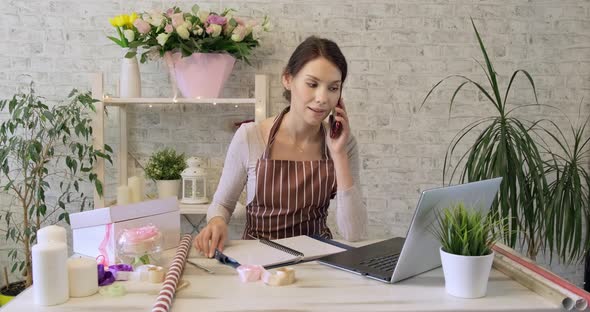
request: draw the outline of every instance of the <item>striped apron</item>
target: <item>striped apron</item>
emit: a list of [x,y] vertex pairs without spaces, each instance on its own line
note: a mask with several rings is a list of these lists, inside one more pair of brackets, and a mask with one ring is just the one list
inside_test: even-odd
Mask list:
[[[276,239],[301,235],[317,235],[327,238],[332,238],[332,234],[327,225],[328,208],[330,201],[336,194],[337,187],[333,162],[330,156],[328,148],[324,139],[323,150],[323,159],[310,161],[298,161],[269,159],[271,149],[281,122],[289,107],[287,107],[275,120],[270,132],[268,143],[262,156],[257,162],[256,169],[256,191],[253,199],[246,207],[246,225],[242,239],[262,238]],[[325,136],[325,130],[322,123],[321,129]]]

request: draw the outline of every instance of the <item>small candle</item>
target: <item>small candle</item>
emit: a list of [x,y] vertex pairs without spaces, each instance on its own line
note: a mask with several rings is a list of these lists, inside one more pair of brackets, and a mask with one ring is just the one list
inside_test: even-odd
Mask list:
[[125,185],[124,185],[117,187],[117,205],[125,205],[130,203],[130,194],[131,192],[129,187]]
[[128,178],[128,185],[130,189],[130,201],[131,203],[135,203],[143,201],[144,193],[144,179],[141,177],[137,176],[133,176]]
[[67,261],[69,284],[69,293],[70,297],[83,297],[90,296],[98,292],[98,279],[97,264],[95,259],[78,257],[68,259]]

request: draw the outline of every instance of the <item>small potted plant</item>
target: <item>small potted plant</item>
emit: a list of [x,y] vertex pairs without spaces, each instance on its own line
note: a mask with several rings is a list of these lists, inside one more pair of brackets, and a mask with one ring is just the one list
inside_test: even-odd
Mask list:
[[176,151],[170,148],[166,148],[155,153],[151,156],[145,169],[146,176],[152,179],[156,182],[159,198],[164,198],[173,196],[178,198],[181,182],[181,173],[187,166],[184,154],[177,154]]
[[440,252],[445,281],[446,292],[456,297],[469,298],[478,298],[486,295],[488,280],[492,265],[494,254],[492,247],[502,234],[500,227],[501,222],[493,215],[488,216],[480,210],[466,208],[463,203],[458,203],[442,210],[437,216],[433,230],[433,234],[437,237],[441,244]]

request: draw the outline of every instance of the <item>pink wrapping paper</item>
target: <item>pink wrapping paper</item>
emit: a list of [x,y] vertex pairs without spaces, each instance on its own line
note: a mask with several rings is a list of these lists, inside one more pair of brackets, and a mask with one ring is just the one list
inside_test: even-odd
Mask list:
[[192,239],[191,235],[187,234],[182,237],[181,242],[178,248],[165,278],[163,285],[157,298],[152,308],[152,312],[168,312],[172,306],[172,302],[179,280],[182,275],[183,271],[191,245]]

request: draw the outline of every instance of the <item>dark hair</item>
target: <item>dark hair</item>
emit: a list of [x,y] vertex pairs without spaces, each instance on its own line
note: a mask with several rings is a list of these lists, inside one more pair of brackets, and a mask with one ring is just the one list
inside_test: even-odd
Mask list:
[[[319,57],[323,57],[338,67],[341,72],[341,78],[342,84],[345,80],[347,75],[347,63],[345,58],[337,44],[331,40],[314,36],[310,36],[300,43],[291,56],[283,72],[283,76],[287,75],[294,76],[309,62]],[[291,91],[285,89],[283,95],[290,103],[291,97]]]

